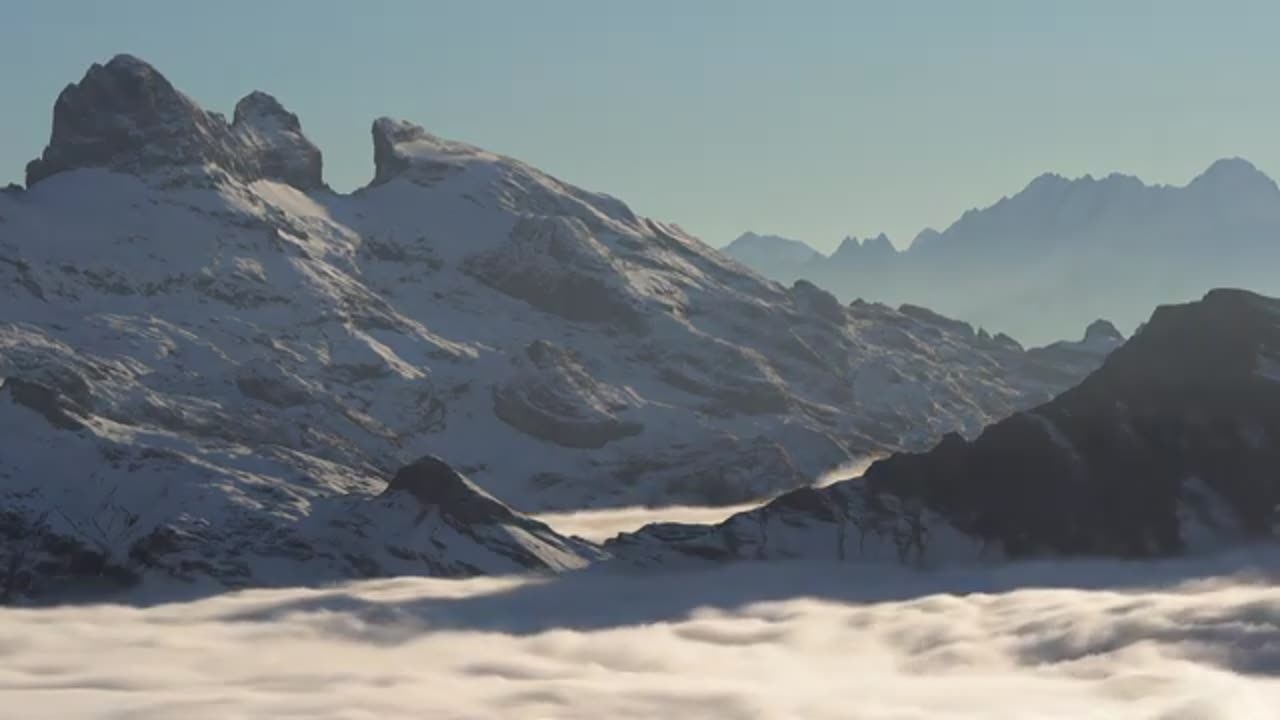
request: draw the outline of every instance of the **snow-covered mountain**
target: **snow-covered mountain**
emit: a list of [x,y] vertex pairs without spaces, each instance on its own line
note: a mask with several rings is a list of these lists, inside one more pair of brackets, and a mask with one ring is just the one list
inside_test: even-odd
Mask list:
[[[201,108],[144,61],[122,55],[93,69],[58,97],[49,147],[28,168],[28,187],[0,192],[0,462],[2,533],[36,539],[65,566],[142,566],[243,585],[368,574],[502,567],[508,554],[436,520],[405,494],[381,494],[394,473],[425,455],[440,455],[481,487],[523,510],[641,504],[738,502],[795,487],[863,452],[923,448],[947,431],[975,435],[984,425],[1068,388],[1088,370],[933,314],[862,303],[846,306],[806,282],[788,289],[754,274],[675,227],[638,216],[616,198],[579,189],[513,159],[431,135],[415,124],[384,118],[372,123],[376,178],[349,196],[328,190],[321,175],[322,158],[295,115],[257,91],[238,103],[232,121]],[[534,541],[541,566],[571,565],[587,552],[550,534]],[[531,534],[522,523],[502,521],[503,533]]]
[[[1219,160],[1185,186],[1147,185],[1135,177],[1115,174],[1099,179],[1088,176],[1074,180],[1050,173],[1034,179],[1024,190],[985,209],[969,211],[944,231],[925,230],[901,253],[884,236],[868,240],[847,239],[833,255],[801,258],[792,249],[796,241],[759,239],[750,255],[738,253],[735,241],[725,251],[765,275],[784,282],[805,278],[847,300],[862,297],[890,303],[915,303],[1033,343],[1046,343],[1100,316],[1112,319],[1123,329],[1132,330],[1156,304],[1192,300],[1214,287],[1246,287],[1263,292],[1280,292],[1280,285],[1267,269],[1280,261],[1280,191],[1274,181],[1243,159]],[[771,255],[770,245],[785,246],[792,261]]]
[[862,477],[821,488],[796,489],[757,509],[740,513],[719,524],[656,524],[606,542],[606,549],[628,563],[665,566],[712,560],[797,558],[882,561],[925,565],[1048,554],[1141,557],[1215,548],[1227,543],[1278,538],[1280,529],[1280,301],[1239,290],[1214,290],[1198,302],[1160,307],[1145,326],[1082,383],[1046,404],[995,423],[972,442],[952,433],[927,453],[902,453],[873,464]]

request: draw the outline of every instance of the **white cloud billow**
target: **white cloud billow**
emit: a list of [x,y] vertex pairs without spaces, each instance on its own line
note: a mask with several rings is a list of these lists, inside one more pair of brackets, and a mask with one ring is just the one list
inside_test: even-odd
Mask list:
[[1258,558],[1234,556],[1213,563],[1046,563],[995,569],[970,568],[924,574],[849,566],[747,565],[698,573],[628,576],[592,571],[561,579],[384,580],[326,589],[254,591],[149,607],[95,606],[0,611],[0,697],[9,716],[30,720],[80,718],[199,719],[304,717],[316,719],[471,718],[895,718],[1133,718],[1155,720],[1247,720],[1272,717],[1280,703],[1280,588],[1274,585],[1276,563],[1258,570]]

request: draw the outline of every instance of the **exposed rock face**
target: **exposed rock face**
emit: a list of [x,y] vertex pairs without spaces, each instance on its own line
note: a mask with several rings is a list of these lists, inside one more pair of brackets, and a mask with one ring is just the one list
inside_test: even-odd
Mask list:
[[592,377],[585,367],[571,354],[549,342],[537,340],[525,349],[524,371],[494,391],[494,413],[500,419],[521,431],[564,447],[581,448],[599,448],[612,441],[638,434],[644,429],[642,424],[619,419],[618,414],[643,404],[634,393],[602,383]]
[[927,308],[909,304],[905,304],[899,307],[899,311],[905,315],[933,325],[951,330],[969,336],[974,336],[974,329],[969,323],[949,318]]
[[831,294],[804,280],[798,280],[792,287],[792,293],[800,304],[809,312],[830,322],[839,324],[844,322],[846,315],[838,300]]
[[313,399],[314,392],[302,379],[278,366],[265,361],[246,362],[238,368],[234,381],[237,388],[244,396],[282,408],[301,406]]
[[1247,537],[1270,536],[1276,528],[1280,480],[1280,382],[1273,376],[1280,353],[1280,302],[1241,291],[1216,290],[1197,303],[1159,308],[1145,328],[1084,382],[1048,404],[993,425],[971,444],[953,437],[928,454],[893,458],[869,470],[865,480],[870,489],[911,495],[952,520],[961,530],[1002,546],[1010,555],[1039,552],[1140,555],[1181,551],[1202,528]]
[[575,218],[524,218],[512,229],[508,241],[493,251],[471,257],[463,267],[466,272],[498,290],[568,320],[597,323],[626,332],[644,332],[646,324],[639,306],[640,302],[627,277],[604,244],[594,238],[586,224]]
[[75,416],[73,403],[69,402],[65,397],[54,389],[39,383],[16,378],[0,378],[0,393],[6,394],[13,403],[27,408],[39,414],[52,426],[65,430],[75,430],[81,428],[81,423]]
[[1079,385],[1046,404],[993,424],[972,442],[952,433],[928,453],[896,455],[873,465],[862,478],[818,490],[802,489],[718,526],[656,526],[610,543],[613,552],[641,563],[663,563],[674,557],[732,558],[856,555],[922,562],[994,552],[1009,556],[1040,554],[1144,556],[1175,553],[1232,540],[1274,538],[1280,531],[1280,348],[1280,301],[1238,290],[1213,290],[1200,302],[1159,308],[1145,327]]
[[[545,524],[515,512],[482,490],[438,457],[425,456],[397,471],[378,502],[397,503],[403,495],[412,496],[418,513],[414,530],[406,538],[403,534],[392,540],[395,556],[416,556],[428,562],[436,575],[463,576],[508,571],[554,571],[578,568],[605,556],[597,547],[586,541],[561,536]],[[439,548],[444,527],[467,542],[465,547]]]
[[321,151],[302,133],[300,121],[296,115],[288,111],[272,96],[255,90],[236,104],[232,129],[257,158],[258,171],[263,177],[281,181],[303,190],[309,190],[323,187]]
[[491,524],[509,521],[516,517],[514,512],[473,484],[441,459],[435,456],[425,456],[399,469],[387,485],[386,493],[406,492],[414,496],[424,508],[438,508],[441,513],[461,523],[482,523]]
[[372,126],[372,134],[374,151],[375,173],[371,185],[380,185],[406,172],[412,166],[412,156],[404,147],[419,143],[434,145],[436,139],[428,134],[423,127],[404,121],[386,117],[376,119]]
[[27,186],[68,169],[99,167],[136,175],[163,170],[187,174],[226,173],[241,180],[276,179],[306,189],[321,187],[319,150],[303,136],[297,119],[268,95],[255,92],[237,104],[235,125],[229,125],[223,116],[203,110],[146,62],[129,55],[118,55],[105,65],[93,65],[81,81],[64,89],[54,106],[52,138],[41,157],[27,165]]

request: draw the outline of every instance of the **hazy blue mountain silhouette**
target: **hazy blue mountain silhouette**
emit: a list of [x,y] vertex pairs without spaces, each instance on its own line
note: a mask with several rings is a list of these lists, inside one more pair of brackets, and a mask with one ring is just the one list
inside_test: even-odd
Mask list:
[[1149,185],[1135,177],[1121,174],[1070,179],[1052,173],[1039,176],[1018,193],[982,209],[970,210],[942,232],[929,229],[919,234],[906,250],[898,251],[883,236],[867,240],[846,239],[835,253],[808,258],[792,244],[786,256],[802,260],[790,263],[775,253],[766,264],[756,259],[769,254],[761,238],[751,244],[752,253],[743,253],[739,240],[727,246],[725,251],[765,275],[784,282],[805,278],[849,301],[859,297],[894,304],[915,303],[996,331],[1008,332],[1024,343],[1041,344],[1070,334],[1097,317],[1109,318],[1128,334],[1155,305],[1195,299],[1214,287],[1242,287],[1269,293],[1280,292],[1280,282],[1269,269],[1280,259],[1280,187],[1245,159],[1220,159],[1185,186]]

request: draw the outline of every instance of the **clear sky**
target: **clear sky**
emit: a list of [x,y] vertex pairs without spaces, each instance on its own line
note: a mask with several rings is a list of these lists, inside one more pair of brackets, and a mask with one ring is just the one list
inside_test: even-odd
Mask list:
[[403,116],[437,133],[521,158],[576,184],[617,195],[644,214],[678,223],[718,246],[747,229],[789,235],[829,250],[845,235],[887,232],[901,246],[924,226],[944,226],[969,207],[987,205],[1049,169],[1069,176],[1125,171],[1153,182],[1184,183],[1220,156],[1243,155],[1267,172],[1280,171],[1280,2],[1089,0],[788,1],[716,0],[365,0],[78,1],[0,2],[0,181],[21,180],[23,166],[47,141],[52,102],[63,85],[79,79],[89,64],[126,51],[147,59],[205,107],[229,113],[238,98],[253,89],[267,90],[300,115],[305,130],[325,151],[327,179],[338,189],[354,189],[373,174],[369,124],[376,115]]

